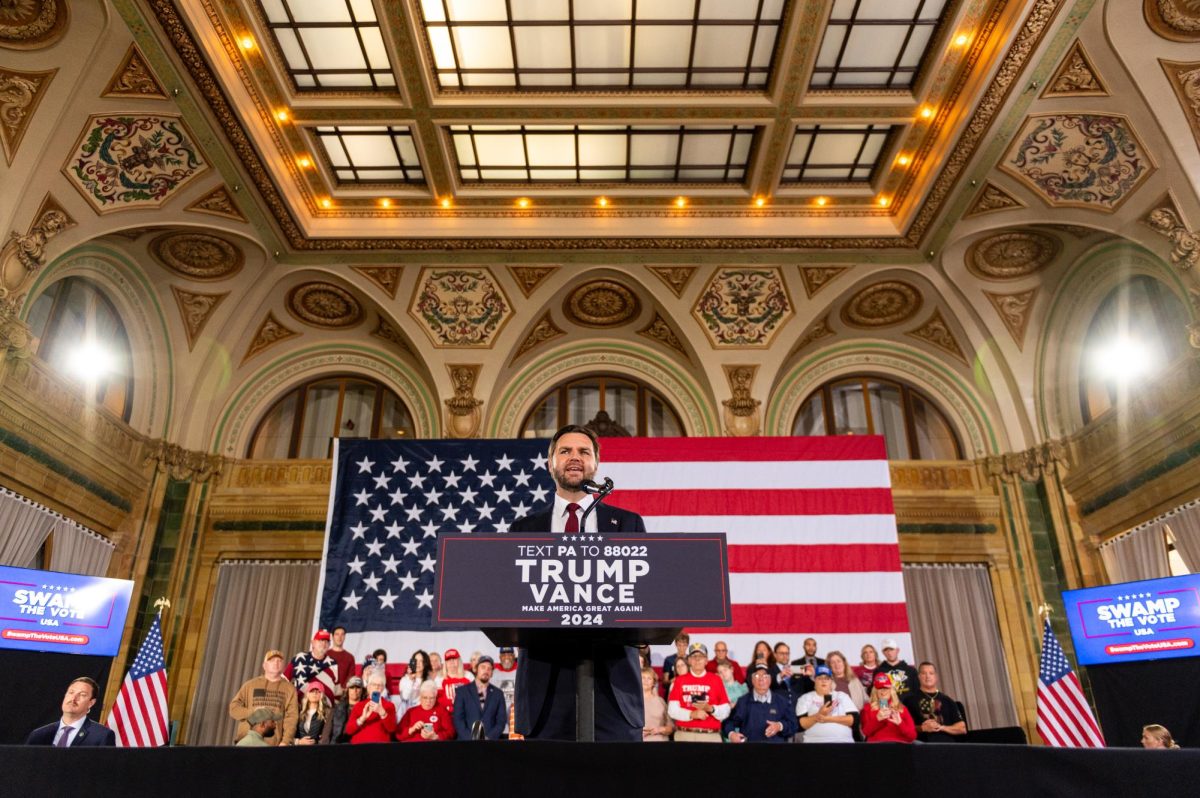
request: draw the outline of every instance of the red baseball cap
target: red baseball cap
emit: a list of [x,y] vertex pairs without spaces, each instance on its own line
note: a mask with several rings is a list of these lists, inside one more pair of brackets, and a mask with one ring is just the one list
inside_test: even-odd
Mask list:
[[881,672],[874,675],[874,688],[892,688],[892,679],[887,673]]
[[330,641],[331,639],[331,634],[326,630],[322,629],[315,632],[312,639],[315,641],[319,640]]
[[453,659],[462,659],[457,649],[452,648],[447,650],[444,655],[444,659],[448,660]]

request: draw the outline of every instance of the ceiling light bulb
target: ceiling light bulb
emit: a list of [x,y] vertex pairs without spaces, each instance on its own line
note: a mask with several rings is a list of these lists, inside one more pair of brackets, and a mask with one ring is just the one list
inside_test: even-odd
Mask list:
[[959,47],[965,46],[969,40],[969,36],[965,34],[960,34],[954,41],[955,45]]
[[675,199],[675,205],[680,208],[686,207],[687,202],[686,198],[680,196]]
[[898,157],[897,162],[900,166],[906,166],[910,163],[910,159],[907,155],[902,155]]
[[880,197],[878,200],[878,204],[882,207],[887,207],[891,201],[886,197]]
[[522,197],[517,200],[517,205],[521,208],[528,208],[530,204],[530,199]]
[[311,160],[307,157],[301,157],[297,159],[297,164],[300,168],[305,169],[309,168],[311,165]]
[[766,199],[760,196],[755,198],[754,202],[757,207],[763,207],[766,203]]
[[450,197],[445,197],[441,199],[440,204],[442,208],[446,209],[450,208],[452,203]]
[[818,206],[825,206],[828,200],[824,197],[817,197],[815,201]]
[[391,200],[388,198],[382,198],[379,202],[383,208],[390,208],[392,204]]
[[925,119],[930,119],[933,115],[934,112],[932,107],[926,106],[921,109],[920,116]]
[[255,42],[252,37],[247,35],[248,36],[243,36],[240,40],[240,44],[242,48],[246,50],[250,50],[254,48]]
[[332,201],[328,198],[323,198],[321,202],[322,207],[327,209],[332,207]]
[[282,109],[277,111],[275,115],[277,120],[280,122],[287,122],[289,118],[289,115],[287,111]]
[[610,201],[605,197],[602,196],[597,199],[597,204],[601,207],[607,207]]

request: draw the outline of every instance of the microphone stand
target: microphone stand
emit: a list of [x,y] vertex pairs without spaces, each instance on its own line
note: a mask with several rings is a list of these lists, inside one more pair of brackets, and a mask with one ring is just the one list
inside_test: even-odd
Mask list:
[[581,487],[585,493],[595,496],[594,500],[584,511],[580,520],[580,530],[583,531],[587,518],[614,489],[614,484],[612,479],[606,477],[602,484],[589,480],[584,480]]
[[[582,742],[594,742],[595,736],[594,679],[595,675],[595,642],[589,639],[586,644],[584,655],[577,660],[575,671],[576,679],[576,740]],[[595,497],[594,501],[585,509],[580,519],[580,531],[584,531],[587,518],[615,487],[611,478],[605,478],[603,484],[585,479],[581,486],[584,492]]]

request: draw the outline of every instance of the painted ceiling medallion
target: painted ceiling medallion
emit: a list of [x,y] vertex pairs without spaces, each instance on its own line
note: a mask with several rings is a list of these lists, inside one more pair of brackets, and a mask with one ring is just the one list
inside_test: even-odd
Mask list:
[[390,300],[395,298],[403,268],[396,267],[354,266],[353,270],[361,274],[385,292]]
[[608,327],[619,326],[628,322],[640,313],[640,303],[634,293],[624,286],[612,280],[595,280],[579,286],[571,292],[564,303],[563,310],[565,316],[572,322],[588,327]]
[[183,321],[188,343],[188,350],[192,351],[204,328],[217,308],[230,293],[210,294],[186,291],[172,284],[171,288],[180,312]]
[[653,320],[644,328],[638,331],[639,335],[664,345],[682,355],[685,360],[690,360],[685,347],[671,326],[659,313],[655,312]]
[[526,298],[530,297],[545,280],[559,268],[558,266],[520,266],[508,265],[507,269]]
[[907,320],[919,311],[923,303],[922,295],[916,287],[902,281],[890,280],[873,284],[861,290],[850,299],[842,309],[841,318],[847,324],[862,328],[873,328],[895,325]]
[[1180,103],[1182,109],[1188,121],[1197,144],[1200,145],[1200,61],[1190,62],[1173,62],[1160,59],[1160,63]]
[[985,295],[994,307],[1017,346],[1018,350],[1023,350],[1025,336],[1038,290],[1038,288],[1011,294],[1001,294],[984,291]]
[[680,297],[697,270],[696,266],[649,266],[648,269],[667,285],[676,297]]
[[1042,98],[1081,96],[1109,96],[1108,90],[1079,40],[1076,40],[1041,94]]
[[764,347],[793,314],[792,305],[779,269],[774,267],[734,268],[719,269],[707,283],[693,308],[693,313],[700,322],[714,347]]
[[410,312],[436,347],[491,347],[496,336],[512,314],[510,303],[487,269],[426,268],[419,275]]
[[179,274],[194,280],[206,281],[227,279],[237,273],[244,264],[244,255],[238,247],[223,238],[203,233],[170,232],[151,240],[149,251],[160,263]]
[[811,298],[839,276],[849,270],[849,266],[801,266],[800,271],[807,298]]
[[282,341],[300,335],[300,333],[285,326],[276,319],[272,312],[268,312],[255,334],[242,360],[243,364],[256,355]]
[[945,321],[939,310],[935,308],[933,313],[927,321],[919,327],[906,333],[908,335],[931,345],[956,357],[965,363],[969,362],[949,326]]
[[242,222],[247,222],[246,217],[241,212],[226,186],[222,185],[215,188],[197,200],[188,205],[185,209],[187,211],[207,214]]
[[209,167],[182,120],[176,116],[162,115],[91,116],[63,170],[67,178],[93,206],[99,212],[161,206],[167,199]]
[[1031,231],[1008,231],[984,237],[971,245],[967,252],[966,261],[969,270],[977,276],[988,280],[1012,280],[1028,276],[1040,270],[1052,262],[1061,251],[1061,243],[1057,237]]
[[58,70],[54,69],[42,72],[24,72],[0,68],[0,143],[7,163],[11,165],[28,126],[51,81]]
[[125,57],[108,83],[102,95],[106,97],[112,96],[153,99],[167,99],[166,93],[150,68],[145,58],[136,45],[130,45]]
[[1029,116],[1000,167],[1024,182],[1053,207],[1078,207],[1106,211],[1113,211],[1138,188],[1155,169],[1152,159],[1127,120],[1122,116],[1091,114],[1052,114]]
[[0,5],[0,47],[12,49],[37,49],[50,45],[65,32],[68,22],[68,5],[66,0],[4,0]]
[[516,350],[512,357],[514,361],[533,349],[550,340],[566,335],[566,332],[555,324],[548,310],[537,322]]
[[1160,36],[1176,41],[1191,42],[1200,41],[1200,4],[1193,0],[1143,0],[1143,12],[1148,25]]
[[291,289],[286,296],[286,308],[294,318],[312,326],[327,329],[341,329],[355,326],[362,320],[363,312],[360,303],[349,291],[331,283],[315,281],[301,284]]
[[965,214],[966,218],[993,212],[1026,207],[1025,204],[1004,189],[991,182],[987,182],[981,192]]

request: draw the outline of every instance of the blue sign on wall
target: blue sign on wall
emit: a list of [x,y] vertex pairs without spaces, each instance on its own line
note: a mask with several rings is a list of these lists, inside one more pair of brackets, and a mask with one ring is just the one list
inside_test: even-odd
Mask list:
[[133,587],[133,581],[0,566],[0,648],[5,648],[63,653],[114,656],[120,645]]
[[1110,664],[1141,660],[1194,656],[1200,655],[1197,643],[1200,638],[1200,575],[1189,575],[1066,591],[1063,596],[1079,665]]

